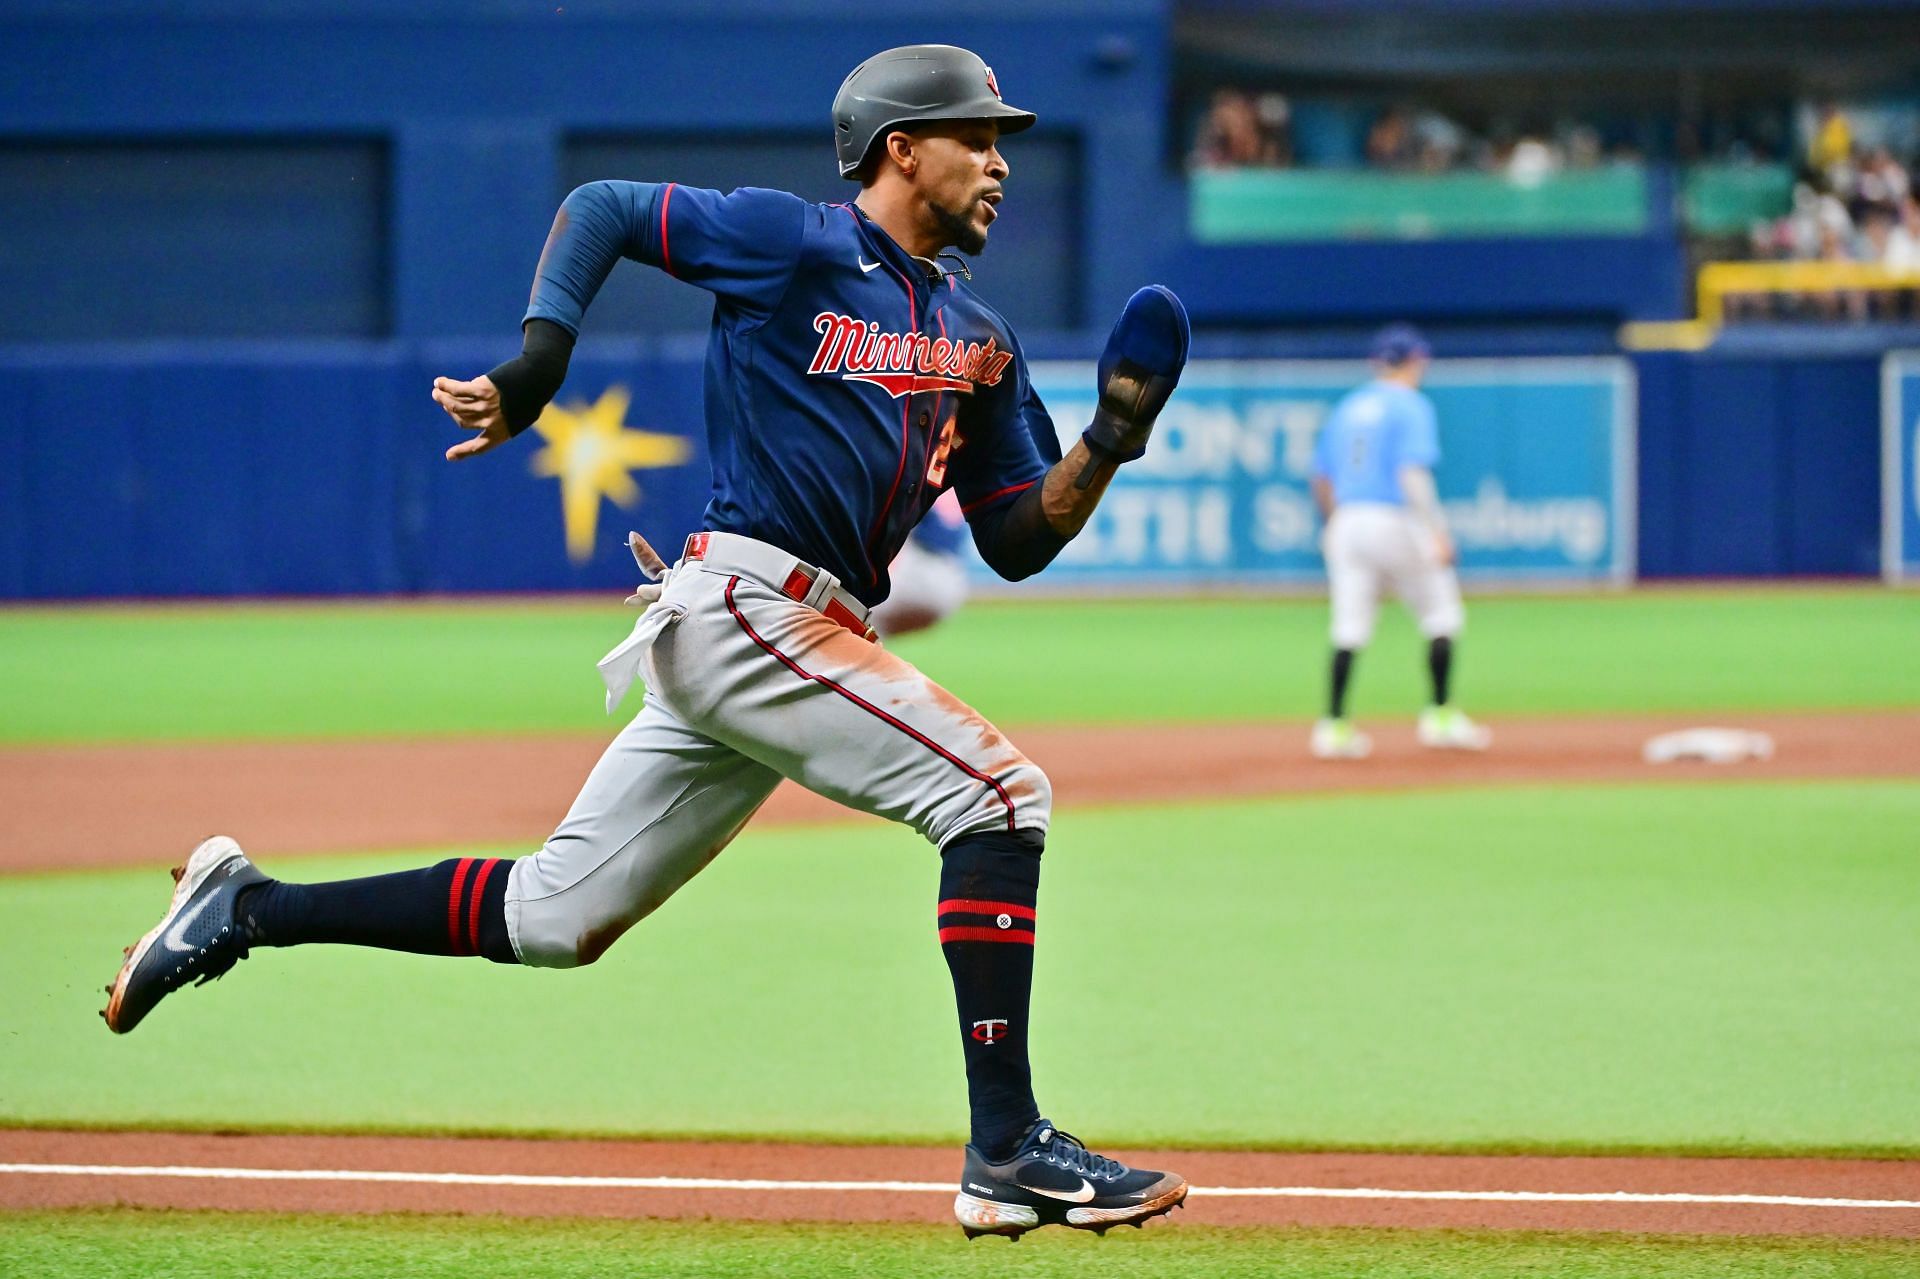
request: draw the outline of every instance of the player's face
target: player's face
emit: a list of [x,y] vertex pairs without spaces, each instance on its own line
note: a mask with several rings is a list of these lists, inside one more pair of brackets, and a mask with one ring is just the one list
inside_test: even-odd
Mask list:
[[999,126],[991,121],[963,121],[931,125],[915,135],[915,155],[920,159],[914,180],[945,243],[969,255],[981,253],[986,243],[989,228],[996,218],[1004,181],[1011,171],[997,149]]

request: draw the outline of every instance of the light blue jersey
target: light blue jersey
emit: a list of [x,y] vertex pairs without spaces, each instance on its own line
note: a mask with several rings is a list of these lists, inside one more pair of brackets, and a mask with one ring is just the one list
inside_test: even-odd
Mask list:
[[1334,406],[1317,439],[1312,473],[1331,482],[1336,504],[1360,502],[1406,505],[1397,472],[1404,466],[1434,467],[1440,459],[1436,417],[1431,401],[1417,390],[1378,378],[1349,393]]

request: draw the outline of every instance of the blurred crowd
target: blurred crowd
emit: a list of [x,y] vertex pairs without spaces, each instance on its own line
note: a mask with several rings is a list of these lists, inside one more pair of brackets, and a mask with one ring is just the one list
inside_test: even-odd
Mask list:
[[1290,104],[1284,95],[1272,92],[1255,94],[1238,88],[1225,87],[1216,89],[1198,126],[1188,160],[1190,168],[1206,169],[1268,167],[1291,167],[1294,162]]
[[[1885,107],[1868,116],[1865,128],[1840,105],[1829,102],[1792,109],[1781,107],[1702,122],[1671,122],[1660,152],[1684,163],[1787,165],[1796,174],[1790,204],[1781,215],[1755,220],[1744,239],[1701,232],[1693,250],[1700,259],[1751,256],[1755,260],[1872,264],[1900,273],[1920,273],[1920,203],[1910,176],[1920,149],[1920,110],[1895,112],[1903,127],[1888,129]],[[1299,133],[1316,103],[1293,104],[1285,94],[1227,86],[1214,89],[1196,126],[1187,162],[1194,169],[1277,168],[1319,164],[1412,175],[1469,171],[1503,175],[1518,183],[1540,182],[1555,173],[1643,159],[1631,143],[1608,143],[1594,124],[1570,119],[1532,128],[1495,118],[1474,129],[1427,105],[1389,105],[1363,116],[1343,112],[1345,143],[1328,151],[1313,129]],[[1726,298],[1726,318],[1920,319],[1920,289],[1844,289],[1746,294]]]
[[[1920,207],[1910,179],[1911,159],[1904,164],[1887,145],[1862,145],[1845,111],[1830,102],[1819,107],[1810,128],[1802,172],[1794,188],[1792,206],[1785,215],[1753,225],[1749,246],[1754,259],[1876,264],[1894,272],[1920,273]],[[1800,316],[1858,319],[1920,318],[1920,297],[1915,290],[1851,290],[1728,298],[1729,317]]]
[[[1519,182],[1536,181],[1560,170],[1593,168],[1610,161],[1639,159],[1638,153],[1627,147],[1605,148],[1599,130],[1579,122],[1563,122],[1550,129],[1533,130],[1498,121],[1481,130],[1471,129],[1434,108],[1397,104],[1378,111],[1365,130],[1361,162],[1377,171],[1429,174],[1463,170],[1504,174]],[[1295,163],[1294,110],[1285,94],[1226,87],[1215,89],[1197,126],[1187,162],[1191,168],[1290,167]]]

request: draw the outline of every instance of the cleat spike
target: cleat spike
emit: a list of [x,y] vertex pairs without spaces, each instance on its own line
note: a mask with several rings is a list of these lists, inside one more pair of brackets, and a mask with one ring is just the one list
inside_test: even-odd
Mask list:
[[184,864],[170,868],[171,875],[174,882],[178,883],[183,876],[186,868]]

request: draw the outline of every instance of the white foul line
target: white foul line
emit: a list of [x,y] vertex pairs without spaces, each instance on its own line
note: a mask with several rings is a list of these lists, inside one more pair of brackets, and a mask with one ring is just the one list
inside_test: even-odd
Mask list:
[[[160,1166],[0,1163],[0,1175],[161,1178],[260,1181],[346,1182],[582,1189],[629,1189],[921,1193],[953,1193],[952,1182],[737,1179],[665,1176],[643,1177],[498,1174],[366,1170],[278,1169],[166,1165]],[[1401,1200],[1537,1203],[1646,1203],[1872,1209],[1920,1209],[1920,1201],[1742,1194],[1425,1190],[1370,1188],[1286,1187],[1195,1187],[1190,1192],[1197,1197]]]

